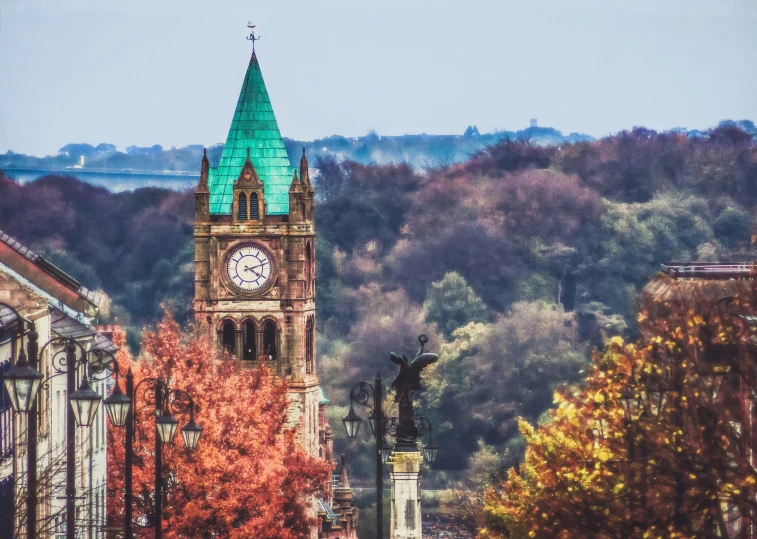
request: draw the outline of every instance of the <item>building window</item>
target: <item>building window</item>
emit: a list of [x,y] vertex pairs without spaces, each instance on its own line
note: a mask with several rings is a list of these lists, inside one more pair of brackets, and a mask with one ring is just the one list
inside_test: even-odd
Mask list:
[[312,247],[309,241],[306,246],[306,261],[305,265],[306,279],[306,295],[312,294],[312,288],[313,260]]
[[270,360],[275,360],[277,357],[277,331],[275,323],[268,319],[263,326],[263,354]]
[[234,324],[230,321],[226,321],[223,325],[222,332],[222,346],[224,350],[234,355],[236,351],[235,345],[236,338],[235,340],[236,333]]
[[253,360],[257,358],[256,349],[256,338],[255,325],[251,320],[244,323],[243,334],[243,350],[242,359],[247,360]]
[[306,347],[305,351],[306,363],[306,374],[310,375],[314,373],[314,316],[308,316],[306,323],[306,341],[305,345]]
[[251,220],[259,220],[259,209],[258,194],[254,191],[250,196],[250,216]]
[[238,221],[246,221],[248,217],[247,206],[247,197],[245,193],[240,193],[238,197]]

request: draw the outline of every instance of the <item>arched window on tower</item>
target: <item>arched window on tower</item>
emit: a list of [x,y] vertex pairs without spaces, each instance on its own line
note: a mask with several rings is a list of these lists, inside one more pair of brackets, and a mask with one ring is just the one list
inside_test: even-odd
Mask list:
[[313,262],[312,247],[310,242],[308,242],[306,248],[306,260],[305,269],[306,283],[305,285],[306,295],[312,294],[312,288],[313,284],[312,280],[313,268],[312,269]]
[[253,322],[248,320],[244,325],[243,330],[243,348],[242,359],[247,360],[254,360],[257,358],[256,349],[256,337],[255,326]]
[[306,374],[310,375],[314,373],[314,316],[308,316],[306,323],[306,341],[305,345],[306,347],[305,351],[306,365]]
[[276,325],[272,320],[267,320],[263,326],[263,353],[269,360],[273,360],[277,359],[277,330]]
[[222,338],[221,343],[224,350],[232,354],[236,354],[236,330],[233,322],[227,320],[223,325],[222,330]]
[[250,216],[251,220],[259,220],[259,198],[257,193],[253,192],[250,196]]
[[238,221],[246,221],[248,217],[247,216],[247,197],[245,193],[240,193],[238,197]]

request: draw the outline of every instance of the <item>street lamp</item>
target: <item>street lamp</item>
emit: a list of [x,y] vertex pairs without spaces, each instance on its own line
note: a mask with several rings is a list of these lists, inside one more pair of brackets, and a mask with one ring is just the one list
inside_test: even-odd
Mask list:
[[125,395],[121,390],[118,380],[118,374],[116,380],[116,384],[112,393],[104,401],[104,406],[112,424],[116,427],[123,427],[126,423],[131,404],[131,398]]
[[102,398],[98,393],[91,389],[85,373],[80,388],[69,396],[70,403],[78,426],[83,427],[90,427],[94,420]]
[[22,349],[17,360],[15,365],[4,375],[4,383],[10,398],[13,411],[25,413],[30,411],[33,405],[43,378],[43,374],[28,362],[26,353]]
[[440,447],[436,446],[431,439],[428,444],[424,446],[423,450],[424,458],[429,464],[434,462]]
[[172,416],[170,414],[166,408],[156,419],[156,424],[157,430],[160,440],[163,444],[171,444],[178,425],[178,420]]
[[[344,424],[346,429],[348,438],[352,439],[357,436],[362,419],[356,413],[351,403],[348,415],[343,419]],[[375,434],[375,430],[376,429],[372,428],[373,433]],[[370,422],[373,423],[373,420]]]
[[181,428],[181,432],[185,442],[186,447],[191,450],[195,449],[199,441],[203,429],[195,422],[194,415],[194,407],[190,406],[190,420],[188,424]]
[[[145,378],[135,386],[131,367],[126,374],[126,394],[121,391],[119,382],[120,370],[114,360],[114,370],[116,374],[116,382],[113,392],[104,401],[106,409],[113,425],[117,427],[125,426],[125,472],[124,476],[125,490],[125,539],[133,539],[133,465],[134,455],[133,446],[137,421],[136,413],[148,406],[154,407],[156,432],[154,455],[155,459],[155,539],[162,539],[162,498],[163,480],[162,445],[172,443],[179,421],[170,413],[170,405],[179,414],[189,411],[190,421],[180,430],[187,449],[194,450],[197,446],[203,429],[195,422],[194,415],[196,406],[190,394],[183,390],[170,388],[166,382],[157,378]],[[137,410],[136,403],[140,388],[145,406]]]
[[626,419],[630,421],[636,413],[639,407],[640,398],[636,391],[628,384],[621,392],[620,400],[625,413]]
[[433,441],[433,429],[431,424],[424,416],[418,416],[413,418],[413,421],[416,427],[419,436],[429,435],[428,443],[422,447],[422,453],[425,461],[429,464],[433,463],[436,458],[439,448]]
[[659,417],[667,401],[669,390],[665,384],[659,380],[651,382],[646,389],[645,394],[646,406],[655,418]]

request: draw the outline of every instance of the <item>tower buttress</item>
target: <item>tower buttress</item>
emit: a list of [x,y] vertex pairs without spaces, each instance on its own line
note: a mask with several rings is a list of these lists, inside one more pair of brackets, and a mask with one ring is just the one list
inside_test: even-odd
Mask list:
[[209,220],[209,203],[210,193],[208,184],[209,162],[207,156],[206,149],[204,149],[201,167],[201,175],[195,193],[195,201],[196,203],[195,210],[196,215],[195,222],[205,222]]
[[315,192],[310,179],[309,172],[309,167],[305,149],[304,146],[300,163],[300,178],[303,192],[302,205],[303,220],[307,222],[313,222],[314,220],[313,210],[314,194]]
[[299,179],[296,170],[294,173],[292,182],[289,189],[289,223],[302,223],[305,219],[304,193],[302,184]]
[[195,272],[195,310],[199,313],[204,309],[200,306],[209,299],[210,271],[210,222],[209,203],[210,193],[208,184],[209,162],[204,148],[200,178],[195,193],[195,228],[194,232],[195,254],[194,258]]

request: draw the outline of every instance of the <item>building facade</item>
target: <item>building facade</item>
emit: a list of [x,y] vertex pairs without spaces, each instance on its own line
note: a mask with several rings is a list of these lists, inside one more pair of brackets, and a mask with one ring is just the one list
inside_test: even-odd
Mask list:
[[[92,325],[100,300],[98,296],[0,230],[0,357],[4,360],[0,367],[0,372],[6,372],[10,365],[8,358],[17,358],[20,350],[26,346],[30,323],[34,324],[40,346],[40,355],[37,367],[45,379],[37,397],[38,411],[36,416],[37,488],[36,537],[41,539],[65,537],[67,460],[72,457],[75,462],[75,518],[76,536],[85,539],[98,539],[104,537],[106,490],[106,414],[101,406],[92,427],[75,429],[75,455],[67,455],[68,396],[66,375],[58,375],[57,371],[68,367],[61,363],[66,340],[72,339],[87,350],[99,350],[109,353],[115,352],[115,346]],[[0,538],[26,538],[27,457],[30,414],[13,412],[3,386],[0,390],[0,513]],[[106,393],[106,381],[92,382],[92,388],[104,397]],[[84,374],[84,367],[79,367],[76,374],[77,386]],[[13,307],[21,319],[11,310],[3,305]]]

